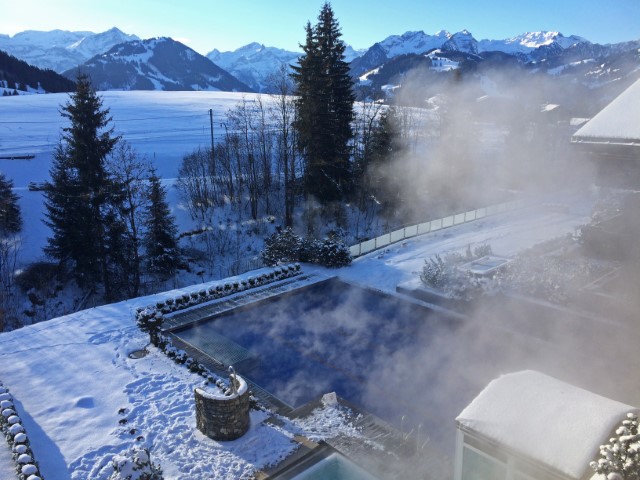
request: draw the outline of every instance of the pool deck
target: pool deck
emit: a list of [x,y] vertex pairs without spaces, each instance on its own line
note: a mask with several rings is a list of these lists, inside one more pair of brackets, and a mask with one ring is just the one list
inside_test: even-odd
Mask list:
[[[394,480],[400,478],[411,478],[406,471],[416,473],[429,472],[424,478],[443,479],[449,478],[453,468],[448,458],[432,448],[428,441],[402,432],[383,420],[363,410],[339,396],[337,401],[351,411],[350,421],[359,436],[353,437],[341,434],[317,443],[300,436],[294,439],[301,445],[294,453],[278,464],[259,472],[254,476],[258,480],[288,480],[332,451],[339,453],[382,480]],[[288,413],[288,418],[304,418],[321,406],[321,399],[316,399]]]

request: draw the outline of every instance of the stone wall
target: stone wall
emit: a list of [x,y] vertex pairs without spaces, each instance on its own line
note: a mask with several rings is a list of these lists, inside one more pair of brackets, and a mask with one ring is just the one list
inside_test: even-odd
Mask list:
[[245,381],[240,376],[235,376],[236,380],[237,392],[227,396],[208,392],[199,388],[195,388],[196,424],[198,429],[210,438],[217,440],[234,440],[242,436],[248,431],[250,423],[249,411],[250,407],[250,394]]

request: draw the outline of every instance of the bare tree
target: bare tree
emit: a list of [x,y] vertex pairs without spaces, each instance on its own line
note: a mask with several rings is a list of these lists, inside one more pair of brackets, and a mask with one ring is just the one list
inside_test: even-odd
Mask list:
[[382,103],[373,101],[362,101],[356,107],[353,129],[354,133],[354,182],[356,186],[354,200],[359,208],[355,218],[354,233],[355,238],[359,237],[362,223],[366,229],[371,223],[378,209],[378,202],[372,192],[371,179],[371,171],[374,158],[380,152],[374,152],[377,147],[374,143],[376,133],[380,125],[381,115],[387,108]]
[[288,66],[283,64],[280,68],[269,77],[268,82],[275,93],[272,97],[270,112],[275,129],[275,143],[277,160],[276,164],[278,172],[282,173],[284,184],[284,212],[285,226],[293,227],[293,216],[295,207],[297,168],[298,161],[297,156],[295,129],[292,128],[295,115],[295,106],[293,94],[294,90],[294,83],[290,76]]
[[178,187],[186,204],[192,219],[205,223],[209,220],[210,210],[214,207],[216,195],[215,188],[215,179],[212,171],[211,154],[205,150],[197,149],[198,150],[184,156],[179,170]]
[[130,281],[128,282],[129,296],[134,297],[139,294],[141,282],[140,225],[142,216],[145,212],[146,200],[145,191],[151,170],[151,164],[143,158],[140,158],[135,150],[126,141],[120,141],[107,159],[107,168],[114,180],[118,184],[123,200],[121,204],[122,208],[118,213],[126,227],[131,253],[131,260],[126,270],[130,273]]
[[262,172],[262,188],[265,207],[265,212],[267,215],[271,214],[270,197],[273,182],[272,178],[273,150],[274,139],[273,130],[270,124],[269,118],[269,109],[263,100],[262,96],[258,95],[255,101],[256,109],[256,121],[254,125],[254,131],[256,138],[256,146]]
[[249,201],[251,217],[256,221],[259,213],[258,208],[259,200],[264,193],[262,177],[266,174],[263,170],[263,164],[259,160],[260,151],[259,146],[259,140],[256,134],[259,129],[257,126],[258,120],[255,107],[254,109],[247,100],[243,99],[229,114],[228,118],[230,123],[237,132],[239,143],[239,149],[241,153],[241,174],[245,180]]

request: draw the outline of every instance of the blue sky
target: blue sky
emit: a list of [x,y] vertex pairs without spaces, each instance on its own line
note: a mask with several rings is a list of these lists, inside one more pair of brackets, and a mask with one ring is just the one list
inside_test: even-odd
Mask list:
[[[233,50],[253,41],[290,50],[298,50],[298,44],[304,40],[304,26],[309,19],[313,24],[324,1],[320,0],[183,0],[179,2],[163,0],[29,0],[20,5],[14,0],[0,0],[0,33],[12,35],[22,30],[85,30],[100,32],[116,26],[125,32],[135,34],[142,38],[169,36],[182,41],[204,55],[214,48],[224,51]],[[410,30],[421,30],[432,34],[443,29],[454,33],[466,28],[478,39],[504,39],[529,31],[547,30],[579,35],[599,44],[640,39],[640,0],[436,0],[333,0],[331,4],[342,28],[343,40],[355,48],[366,48],[390,35],[398,35]]]

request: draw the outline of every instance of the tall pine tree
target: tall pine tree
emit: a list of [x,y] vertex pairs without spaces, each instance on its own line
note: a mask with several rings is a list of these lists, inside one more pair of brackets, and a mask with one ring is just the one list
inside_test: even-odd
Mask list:
[[302,47],[304,52],[294,70],[293,77],[296,84],[297,93],[295,126],[298,132],[300,148],[305,162],[305,195],[313,197],[324,204],[341,200],[351,193],[353,183],[350,159],[350,141],[353,135],[351,124],[353,117],[353,104],[355,99],[352,80],[349,74],[349,65],[344,59],[345,44],[341,39],[340,28],[329,3],[324,3],[318,18],[318,22],[313,28],[309,22],[306,27],[306,42]]
[[151,177],[148,196],[149,200],[149,207],[145,221],[145,232],[143,238],[143,243],[145,250],[147,271],[165,280],[172,276],[176,271],[179,264],[179,253],[177,241],[177,227],[166,200],[166,192],[155,172]]
[[110,299],[112,294],[107,242],[111,234],[107,217],[114,198],[111,191],[113,184],[105,168],[106,157],[113,149],[119,138],[113,135],[113,128],[108,128],[110,120],[109,110],[103,107],[102,100],[92,87],[87,75],[79,75],[76,84],[76,90],[62,109],[61,115],[70,121],[70,126],[64,128],[59,145],[56,150],[50,174],[51,178],[45,189],[46,223],[53,231],[44,252],[70,269],[81,286],[92,291],[99,284],[103,285],[106,299]]
[[17,315],[17,303],[12,301],[17,254],[19,247],[19,239],[18,234],[22,227],[22,217],[18,202],[18,197],[13,191],[13,182],[0,172],[0,332],[10,323],[9,319],[15,319]]
[[4,175],[4,173],[0,172],[0,239],[12,234],[17,233],[22,229],[22,218],[20,209],[18,203],[18,197],[13,191],[13,182]]

